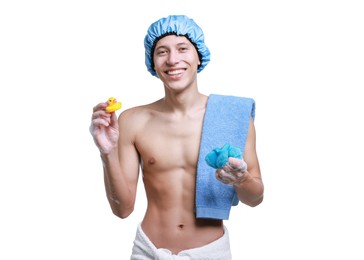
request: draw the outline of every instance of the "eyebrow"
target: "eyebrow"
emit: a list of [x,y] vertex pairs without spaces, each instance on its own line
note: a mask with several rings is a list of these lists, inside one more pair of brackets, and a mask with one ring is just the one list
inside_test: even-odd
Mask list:
[[[176,44],[178,45],[177,46],[189,45],[193,45],[191,43],[187,42],[181,42]],[[157,50],[161,48],[168,48],[167,45],[161,45],[155,48],[155,50]]]

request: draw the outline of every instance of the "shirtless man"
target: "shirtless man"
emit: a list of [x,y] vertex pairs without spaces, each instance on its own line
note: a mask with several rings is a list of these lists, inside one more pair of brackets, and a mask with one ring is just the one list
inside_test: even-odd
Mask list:
[[[206,47],[198,34],[203,32],[192,20],[184,16],[169,16],[154,23],[148,31],[158,28],[152,48],[148,48],[148,34],[146,38],[146,63],[149,71],[162,81],[166,95],[156,102],[122,111],[118,119],[115,114],[106,112],[107,102],[94,106],[90,131],[101,154],[107,197],[114,215],[124,219],[133,212],[140,166],[148,203],[145,215],[139,227],[143,240],[137,237],[134,243],[132,259],[158,259],[158,249],[164,249],[162,253],[168,252],[176,257],[189,256],[181,259],[202,259],[192,249],[201,249],[218,241],[227,233],[222,220],[204,219],[197,219],[194,212],[195,198],[196,171],[203,121],[208,97],[199,92],[197,84],[197,74],[209,62],[209,53],[207,48],[202,52],[202,47]],[[237,168],[229,173],[227,168],[215,171],[217,179],[234,187],[240,201],[250,206],[255,206],[261,203],[263,196],[263,187],[255,145],[255,129],[251,118],[249,127],[243,160],[229,158],[230,169]],[[229,245],[222,253],[211,252],[212,257],[207,259],[231,259]],[[179,28],[186,28],[193,31],[189,37],[177,36]],[[168,24],[176,30],[172,34],[163,32]],[[144,243],[149,243],[150,248],[143,251]],[[245,160],[247,168],[238,170]],[[152,250],[157,252],[146,252]]]

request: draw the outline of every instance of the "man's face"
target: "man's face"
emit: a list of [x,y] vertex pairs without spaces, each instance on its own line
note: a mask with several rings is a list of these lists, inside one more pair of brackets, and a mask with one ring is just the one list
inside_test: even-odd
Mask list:
[[179,83],[183,83],[187,84],[192,80],[190,79],[196,80],[197,70],[198,66],[200,63],[197,51],[193,45],[187,38],[183,36],[170,35],[164,37],[157,42],[153,55],[154,64],[155,66],[154,68],[159,78],[168,86]]

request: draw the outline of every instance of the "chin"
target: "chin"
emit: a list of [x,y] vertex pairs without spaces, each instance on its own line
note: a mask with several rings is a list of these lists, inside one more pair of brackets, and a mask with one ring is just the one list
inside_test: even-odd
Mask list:
[[165,84],[167,87],[169,89],[177,91],[182,91],[190,87],[192,82],[184,80],[180,80],[178,81],[172,81],[165,82]]

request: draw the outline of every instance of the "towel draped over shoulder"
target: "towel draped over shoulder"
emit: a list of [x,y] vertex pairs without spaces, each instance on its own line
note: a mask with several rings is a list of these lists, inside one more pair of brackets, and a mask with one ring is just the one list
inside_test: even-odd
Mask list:
[[236,193],[233,187],[227,185],[222,183],[215,178],[215,169],[207,165],[205,158],[208,153],[217,147],[222,147],[226,144],[240,148],[243,154],[247,136],[250,118],[254,120],[255,114],[255,101],[250,98],[211,94],[208,99],[206,110],[203,123],[202,133],[197,167],[196,184],[196,199],[195,212],[197,218],[228,219],[231,207],[237,205],[239,201]]

